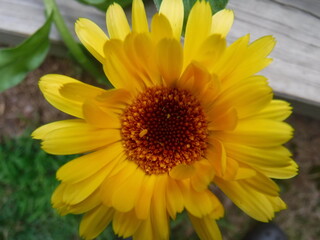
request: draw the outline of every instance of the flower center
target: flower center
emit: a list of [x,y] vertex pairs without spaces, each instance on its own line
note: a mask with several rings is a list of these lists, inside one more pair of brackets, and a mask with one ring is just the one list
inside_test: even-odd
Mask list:
[[122,127],[121,131],[125,150],[129,159],[133,161],[148,174],[160,174],[168,172],[177,165],[182,164],[190,164],[198,160],[203,156],[207,146],[206,140],[208,133],[205,115],[199,101],[187,91],[174,88],[158,87],[151,87],[139,95],[135,100],[124,112],[122,119]]

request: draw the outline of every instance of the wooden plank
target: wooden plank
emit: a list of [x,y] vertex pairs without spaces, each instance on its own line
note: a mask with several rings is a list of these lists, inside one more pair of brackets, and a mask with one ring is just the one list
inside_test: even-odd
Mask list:
[[[12,44],[11,43],[15,44],[20,41],[21,41],[41,27],[45,20],[43,0],[0,0],[0,42]],[[59,9],[71,33],[76,37],[74,30],[74,23],[79,18],[88,18],[98,24],[102,29],[106,29],[105,18],[105,13],[91,6],[81,4],[74,0],[56,0]],[[55,42],[59,42],[61,39],[55,27],[54,26],[49,37]],[[156,12],[156,10],[152,2],[149,2],[146,6],[149,18]],[[129,21],[131,18],[131,8],[126,11]],[[10,39],[10,41],[6,41],[7,35]]]
[[[261,73],[269,78],[270,84],[279,96],[293,101],[299,112],[315,116],[320,118],[320,29],[320,0],[271,0],[267,1],[257,0],[230,0],[228,7],[235,11],[236,20],[228,38],[230,42],[250,32],[252,41],[264,35],[274,35],[277,40],[277,45],[272,55],[275,60],[273,64]],[[45,19],[43,14],[44,10],[42,0],[0,0],[0,42],[15,44],[38,29],[43,23]],[[58,5],[61,12],[66,21],[70,30],[74,35],[74,23],[78,17],[90,18],[105,30],[105,14],[102,12],[92,7],[80,4],[73,0],[69,1],[61,0],[57,0]],[[50,36],[54,43],[59,42],[60,38],[56,30],[53,29]],[[151,2],[147,7],[148,15],[151,16],[156,10]],[[127,11],[129,19],[131,11]]]
[[277,44],[275,49],[271,56],[274,58],[274,63],[262,72],[269,78],[270,84],[278,95],[289,100],[292,99],[299,112],[309,115],[320,117],[319,111],[311,110],[315,108],[304,107],[305,104],[316,107],[320,107],[320,5],[320,1],[316,0],[275,0],[265,1],[249,0],[243,1],[231,0],[228,7],[235,10],[236,20],[231,31],[230,36],[233,40],[250,31],[252,40],[264,35],[274,35],[277,40]]

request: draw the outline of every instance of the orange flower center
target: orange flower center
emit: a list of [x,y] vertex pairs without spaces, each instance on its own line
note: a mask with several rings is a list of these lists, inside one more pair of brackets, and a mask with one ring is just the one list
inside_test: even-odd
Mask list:
[[158,87],[151,87],[139,95],[135,100],[125,111],[122,117],[122,127],[121,131],[125,150],[129,159],[133,161],[148,174],[160,174],[168,172],[175,166],[183,163],[190,164],[198,160],[203,156],[207,146],[206,140],[208,134],[206,117],[199,101],[187,91],[174,88]]

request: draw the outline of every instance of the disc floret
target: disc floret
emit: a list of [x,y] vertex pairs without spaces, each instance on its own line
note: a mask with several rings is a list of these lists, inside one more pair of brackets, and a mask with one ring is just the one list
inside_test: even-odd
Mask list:
[[158,87],[154,87],[148,89],[139,95],[135,100],[125,111],[122,117],[122,127],[121,131],[123,140],[124,147],[129,159],[133,161],[148,174],[160,174],[168,172],[174,167],[180,164],[190,164],[200,159],[204,154],[207,146],[206,141],[208,133],[206,117],[199,101],[192,95],[188,91],[175,88]]

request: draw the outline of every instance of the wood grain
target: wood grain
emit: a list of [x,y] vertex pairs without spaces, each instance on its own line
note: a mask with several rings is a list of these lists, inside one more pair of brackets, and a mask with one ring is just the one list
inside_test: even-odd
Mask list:
[[[320,0],[230,0],[227,8],[234,9],[236,18],[235,22],[228,37],[229,42],[233,41],[237,38],[249,33],[252,41],[265,35],[273,35],[277,40],[277,45],[271,56],[274,58],[274,62],[266,69],[261,73],[268,77],[270,84],[273,88],[278,96],[291,100],[297,111],[320,118]],[[0,43],[4,43],[14,45],[38,29],[44,23],[44,9],[42,0],[0,0]],[[75,1],[56,0],[60,10],[71,32],[74,34],[74,22],[80,17],[88,18],[94,21],[105,30],[105,18],[104,13],[92,7],[79,4]],[[53,29],[50,36],[53,42],[56,43],[60,41],[59,35],[55,29]],[[152,4],[147,4],[148,14],[151,17],[155,10]],[[127,11],[129,19],[131,11]]]
[[315,109],[310,112],[309,107],[297,103],[303,103],[320,108],[320,1],[316,0],[247,0],[243,1],[239,0],[231,0],[228,7],[235,10],[236,20],[231,31],[230,36],[233,40],[241,36],[246,33],[250,33],[253,40],[265,35],[273,35],[277,40],[277,45],[272,55],[274,62],[262,72],[269,78],[270,84],[277,93],[282,97],[292,99],[300,111],[319,117],[320,115],[319,109]]

